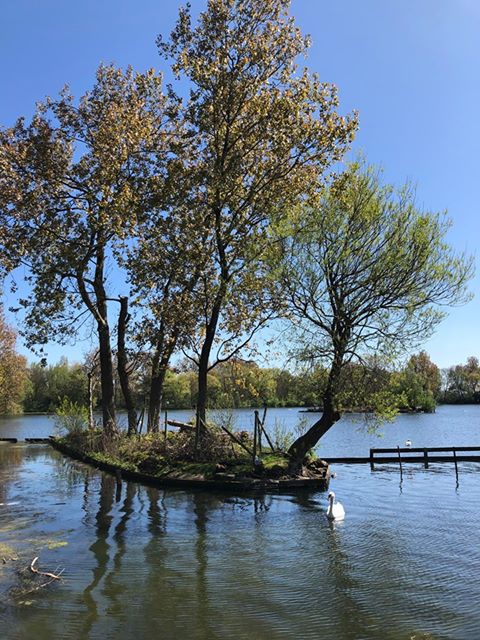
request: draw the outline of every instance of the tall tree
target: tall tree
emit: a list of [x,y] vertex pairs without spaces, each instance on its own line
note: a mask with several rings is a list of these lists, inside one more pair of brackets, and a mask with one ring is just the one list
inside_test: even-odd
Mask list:
[[262,252],[267,242],[269,218],[281,209],[288,209],[316,192],[326,169],[343,155],[357,128],[356,116],[342,117],[337,113],[338,101],[336,88],[304,70],[298,71],[296,60],[309,46],[308,38],[303,37],[288,14],[290,0],[208,0],[207,10],[200,14],[197,26],[192,26],[190,7],[183,8],[169,41],[159,40],[160,53],[173,60],[172,71],[190,85],[190,96],[182,110],[194,151],[191,162],[192,186],[208,237],[204,238],[205,250],[211,252],[211,267],[201,281],[203,318],[196,358],[198,369],[198,418],[205,421],[208,371],[216,363],[211,361],[215,339],[225,338],[216,361],[221,362],[235,355],[270,315],[261,263]]
[[[162,92],[161,78],[152,71],[141,74],[128,69],[124,72],[111,66],[100,66],[94,88],[76,103],[66,89],[58,99],[39,104],[30,125],[20,118],[12,128],[0,132],[0,224],[4,266],[8,268],[21,263],[27,266],[26,278],[31,287],[31,294],[19,302],[26,309],[25,334],[30,345],[44,344],[53,338],[64,342],[75,336],[81,323],[88,317],[93,321],[98,337],[103,423],[106,436],[112,436],[116,429],[110,315],[114,301],[119,304],[118,326],[119,374],[129,414],[129,428],[134,428],[136,421],[128,390],[128,373],[124,356],[128,301],[122,288],[123,277],[115,265],[115,251],[128,237],[137,220],[156,203],[164,183],[169,145],[169,101]],[[116,277],[117,284],[107,281],[112,272]]]
[[342,372],[348,362],[363,361],[368,352],[391,355],[419,342],[431,334],[444,315],[437,305],[459,304],[467,299],[466,284],[471,274],[472,260],[456,255],[444,240],[449,224],[442,215],[421,212],[416,208],[412,191],[407,187],[398,191],[382,184],[376,171],[353,164],[346,172],[335,179],[318,207],[307,211],[297,235],[284,242],[281,276],[292,314],[296,319],[301,357],[319,359],[328,363],[329,373],[323,396],[323,415],[315,424],[292,444],[289,450],[295,465],[299,465],[307,453],[340,417],[338,401]]

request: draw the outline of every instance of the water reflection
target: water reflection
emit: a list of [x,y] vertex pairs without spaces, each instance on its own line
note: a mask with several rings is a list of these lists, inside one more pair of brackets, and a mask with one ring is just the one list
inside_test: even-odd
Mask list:
[[195,555],[196,565],[195,569],[196,581],[197,625],[200,632],[205,637],[215,638],[215,636],[209,623],[209,597],[207,579],[207,533],[208,511],[207,501],[204,494],[197,493],[192,496],[193,500],[193,509],[195,516],[194,522],[196,530],[195,551]]
[[22,526],[25,543],[60,528],[67,546],[41,549],[42,566],[66,566],[66,579],[62,585],[33,597],[28,609],[13,609],[13,620],[2,628],[2,638],[70,639],[190,638],[201,640],[220,638],[316,639],[322,637],[350,640],[360,638],[398,640],[428,632],[444,638],[477,639],[480,617],[475,605],[480,595],[475,569],[480,560],[480,552],[475,544],[480,520],[477,508],[480,492],[475,465],[462,466],[462,492],[454,489],[451,471],[408,469],[403,474],[402,493],[398,489],[398,469],[372,474],[366,468],[342,468],[334,488],[347,509],[345,522],[330,524],[326,517],[326,495],[304,492],[294,496],[239,497],[166,491],[124,482],[120,490],[114,478],[63,458],[46,447],[30,449],[23,455],[13,448],[0,469],[1,495],[21,501],[18,510],[0,514],[0,525]]
[[109,553],[110,545],[108,541],[109,532],[112,521],[111,511],[113,503],[115,485],[115,481],[113,477],[106,474],[101,476],[101,482],[99,496],[99,506],[96,518],[96,540],[89,548],[95,559],[96,564],[92,571],[92,577],[91,581],[83,591],[83,599],[87,610],[82,628],[82,637],[88,637],[94,623],[99,617],[98,605],[94,592],[97,588],[105,574],[110,557]]

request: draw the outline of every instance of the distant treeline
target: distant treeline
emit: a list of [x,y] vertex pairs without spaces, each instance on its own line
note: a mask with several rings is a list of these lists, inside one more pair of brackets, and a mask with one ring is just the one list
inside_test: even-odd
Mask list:
[[[437,403],[480,403],[480,366],[477,358],[471,356],[466,363],[441,370],[433,363],[424,351],[411,357],[406,366],[392,371],[372,358],[368,367],[351,364],[345,368],[340,403],[344,409],[366,409],[378,406],[384,400],[393,401],[399,409],[433,411]],[[307,370],[292,372],[278,368],[264,368],[251,361],[234,360],[220,365],[209,374],[209,403],[211,408],[233,408],[263,406],[292,407],[320,407],[328,370],[318,366]],[[2,402],[2,413],[16,412],[53,412],[64,397],[81,405],[86,405],[88,394],[88,366],[80,364],[70,364],[64,357],[58,364],[47,366],[36,364],[28,366],[21,357],[16,363],[14,383],[23,387],[15,392],[16,403]],[[167,370],[163,401],[163,409],[190,409],[195,407],[197,396],[197,375],[186,366]],[[141,409],[147,401],[147,372],[139,365],[132,377],[136,405]],[[98,381],[94,378],[94,398],[96,405],[100,402]],[[1,390],[4,396],[12,393],[12,385],[4,384]],[[121,406],[121,395],[117,384],[119,405]],[[20,376],[19,368],[24,370]]]

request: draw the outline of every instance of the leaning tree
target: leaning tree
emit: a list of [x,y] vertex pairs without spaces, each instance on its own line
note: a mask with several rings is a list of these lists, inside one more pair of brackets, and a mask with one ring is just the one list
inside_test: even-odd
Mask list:
[[297,352],[301,359],[322,361],[328,364],[328,378],[323,394],[323,412],[321,418],[292,444],[289,450],[293,466],[299,466],[307,453],[340,417],[339,394],[341,390],[342,373],[349,362],[363,362],[370,352],[390,356],[418,344],[431,334],[444,315],[443,307],[468,300],[466,285],[472,270],[471,260],[454,252],[444,240],[450,224],[444,215],[420,211],[415,204],[413,190],[408,185],[399,190],[382,184],[377,171],[353,163],[345,172],[334,179],[317,207],[304,211],[302,216],[293,216],[291,236],[282,240],[282,249],[277,274],[281,279],[288,301],[297,339]]

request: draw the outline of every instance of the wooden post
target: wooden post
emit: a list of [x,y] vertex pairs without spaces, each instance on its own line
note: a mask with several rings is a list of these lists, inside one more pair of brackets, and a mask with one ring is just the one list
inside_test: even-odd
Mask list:
[[403,476],[402,462],[401,457],[400,448],[398,444],[397,446],[397,450],[399,461],[401,477]]
[[454,459],[455,469],[457,481],[458,483],[458,468],[456,452],[456,448],[454,446],[452,450],[453,451],[453,455]]
[[373,472],[374,468],[374,449],[372,448],[370,448],[370,468]]
[[255,410],[255,418],[257,425],[258,450],[258,451],[261,456],[262,450],[262,432],[261,423],[258,410]]
[[224,426],[220,424],[220,428],[226,433],[230,436],[230,438],[246,451],[248,454],[253,456],[253,452],[247,447],[243,444],[241,440],[240,440],[231,432],[225,427]]
[[424,466],[427,470],[429,468],[428,457],[428,451],[425,447],[424,452]]
[[88,379],[88,427],[90,431],[93,431],[95,426],[94,418],[93,405],[93,371],[89,371],[87,375]]
[[195,430],[194,451],[195,457],[198,451],[199,440],[200,422],[199,416],[198,409],[196,410],[195,429]]
[[167,440],[167,436],[168,420],[168,413],[169,412],[165,411],[165,415],[164,430],[164,437],[165,441]]
[[258,427],[257,423],[258,419],[258,411],[254,411],[254,426],[253,447],[252,460],[254,467],[255,465],[255,460],[257,456],[257,437]]
[[267,411],[267,406],[265,403],[263,413],[261,421],[262,426],[262,428],[265,422]]
[[262,420],[261,423],[259,420],[259,427],[265,436],[265,437],[272,452],[275,452],[275,449],[269,436],[265,428],[266,411],[266,407],[265,407]]

